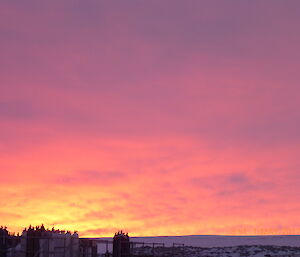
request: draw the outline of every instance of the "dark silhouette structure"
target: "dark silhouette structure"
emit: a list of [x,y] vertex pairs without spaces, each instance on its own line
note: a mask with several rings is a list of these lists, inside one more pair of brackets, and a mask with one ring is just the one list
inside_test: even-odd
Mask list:
[[46,231],[43,225],[42,224],[42,228],[38,227],[35,228],[30,226],[27,231],[25,228],[26,236],[26,257],[34,257],[32,256],[40,257],[40,253],[39,255],[40,249],[40,240],[42,237],[45,231]]
[[113,240],[113,257],[130,257],[130,242],[128,234],[123,233],[122,230],[121,231],[115,234]]
[[88,239],[80,239],[80,257],[97,257],[97,245],[95,241]]
[[[43,225],[34,227],[30,226],[28,229],[24,229],[22,233],[21,240],[21,252],[25,254],[20,257],[50,257],[48,256],[54,257],[58,256],[61,257],[65,257],[78,256],[79,248],[79,240],[78,235],[76,232],[73,234],[69,231],[64,231],[52,229],[45,229]],[[88,257],[93,257],[92,255]]]
[[10,234],[6,227],[1,226],[0,229],[0,257],[6,257],[9,249],[15,247],[20,241],[19,237],[14,235],[15,234]]
[[6,257],[6,252],[9,246],[8,244],[9,244],[8,242],[9,234],[6,227],[1,227],[0,230],[0,257]]

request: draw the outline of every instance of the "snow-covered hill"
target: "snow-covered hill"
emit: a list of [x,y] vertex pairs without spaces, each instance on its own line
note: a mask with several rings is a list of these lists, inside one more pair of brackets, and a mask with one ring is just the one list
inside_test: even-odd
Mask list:
[[[193,235],[189,236],[169,236],[147,237],[132,237],[129,239],[133,242],[158,243],[163,243],[167,246],[172,246],[174,243],[179,244],[183,244],[187,246],[202,247],[224,247],[244,245],[268,245],[285,246],[289,246],[300,247],[300,235],[293,235],[271,236],[233,236],[201,235]],[[104,238],[107,239],[112,240],[112,238]]]
[[[195,235],[191,236],[171,236],[149,237],[131,237],[130,242],[144,242],[146,247],[138,247],[142,245],[135,245],[133,249],[133,254],[138,256],[153,256],[152,243],[164,243],[166,247],[154,247],[154,257],[183,257],[235,257],[244,256],[267,257],[272,256],[281,257],[285,256],[300,257],[300,236],[296,235],[270,236],[217,236],[213,235],[209,236],[205,235]],[[98,244],[99,253],[104,253],[106,249],[104,244]],[[184,247],[172,247],[174,243],[177,244],[184,244]],[[112,238],[100,238],[107,240],[112,240]],[[111,245],[109,245],[109,251],[111,251]]]
[[214,247],[210,248],[194,247],[160,247],[156,248],[148,247],[134,248],[132,251],[133,256],[140,257],[138,256],[172,257],[249,257],[299,257],[300,255],[300,247],[280,246],[268,246],[258,245],[256,246],[244,246],[222,247]]

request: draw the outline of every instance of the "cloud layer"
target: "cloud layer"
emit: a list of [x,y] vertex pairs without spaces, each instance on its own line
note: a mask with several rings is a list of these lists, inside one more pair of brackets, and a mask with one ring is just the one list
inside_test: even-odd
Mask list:
[[81,232],[85,236],[110,236],[118,229],[126,229],[133,235],[238,234],[288,233],[300,230],[299,177],[300,124],[299,53],[300,37],[298,32],[300,2],[291,0],[287,4],[280,1],[178,1],[119,1],[111,3],[99,1],[50,1],[46,3],[35,1],[4,0],[0,5],[0,46],[2,50],[0,61],[0,202],[2,209],[0,220],[12,230],[19,230],[30,223],[52,225]]

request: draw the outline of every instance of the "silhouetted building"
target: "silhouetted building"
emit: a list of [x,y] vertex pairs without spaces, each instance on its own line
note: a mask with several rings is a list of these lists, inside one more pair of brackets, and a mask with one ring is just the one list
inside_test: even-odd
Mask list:
[[0,257],[6,257],[6,253],[8,248],[8,240],[7,240],[9,236],[9,234],[6,228],[7,227],[1,227],[0,230]]
[[72,234],[68,231],[62,231],[53,229],[51,230],[47,229],[47,231],[43,225],[40,227],[30,227],[24,230],[21,237],[21,250],[18,256],[19,257],[67,257],[78,256],[79,250],[79,239],[77,233]]
[[113,242],[113,257],[130,257],[130,242],[128,234],[126,234],[121,231],[114,235]]
[[6,227],[2,227],[1,225],[0,230],[0,257],[10,257],[11,255],[12,250],[20,241],[19,237],[14,235],[11,235],[8,231]]
[[87,239],[79,239],[77,232],[72,233],[68,231],[64,231],[52,229],[46,229],[43,225],[34,227],[30,226],[28,229],[24,229],[21,236],[15,236],[10,234],[5,227],[0,227],[0,257],[98,257],[97,248],[97,244],[95,240]]
[[[32,256],[40,257],[40,251],[41,253],[40,246],[40,240],[44,231],[40,230],[42,229],[36,228],[36,229],[30,226],[27,231],[23,232],[23,236],[25,236],[26,245],[25,249],[26,255],[26,257],[34,257]],[[23,243],[24,245],[24,242]]]
[[97,245],[95,241],[88,239],[80,239],[80,257],[97,257]]

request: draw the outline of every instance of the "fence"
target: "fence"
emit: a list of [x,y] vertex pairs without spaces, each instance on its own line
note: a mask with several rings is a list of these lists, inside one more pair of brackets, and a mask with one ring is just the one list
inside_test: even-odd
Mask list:
[[[129,246],[126,248],[131,250],[128,252],[126,251],[122,253],[117,253],[112,257],[175,257],[185,257],[185,249],[184,244],[178,244],[174,243],[171,247],[167,247],[164,243],[157,243],[137,242],[132,241],[128,242],[120,242],[121,244]],[[107,240],[98,239],[94,239],[98,246],[98,252],[99,256],[106,257],[112,255],[113,246],[113,241]]]
[[172,256],[184,257],[183,251],[179,251],[179,249],[184,249],[183,245],[175,244],[171,247],[167,247],[162,243],[130,242],[120,242],[123,246],[126,245],[129,251],[121,251],[113,254],[113,241],[111,240],[91,239],[68,236],[66,234],[58,235],[46,236],[36,237],[38,236],[14,236],[8,235],[4,236],[0,236],[0,257],[162,257],[174,257]]
[[[189,247],[182,244],[173,244],[168,247],[162,243],[131,242],[121,242],[121,244],[126,244],[130,247],[130,252],[118,252],[113,254],[113,240],[91,239],[86,239],[65,235],[56,235],[47,237],[15,236],[10,235],[0,236],[0,257],[187,257],[192,256],[199,257],[204,256],[208,257],[227,256],[254,256],[247,250],[251,250],[251,246],[232,247],[231,250],[227,247],[200,248],[198,247]],[[285,257],[289,256],[296,257],[300,257],[300,249],[296,247],[292,249],[294,252],[284,254],[285,248],[280,249],[273,246],[268,246],[268,249],[262,245],[261,248],[262,252],[258,255],[268,257]],[[277,252],[273,251],[277,248]]]

